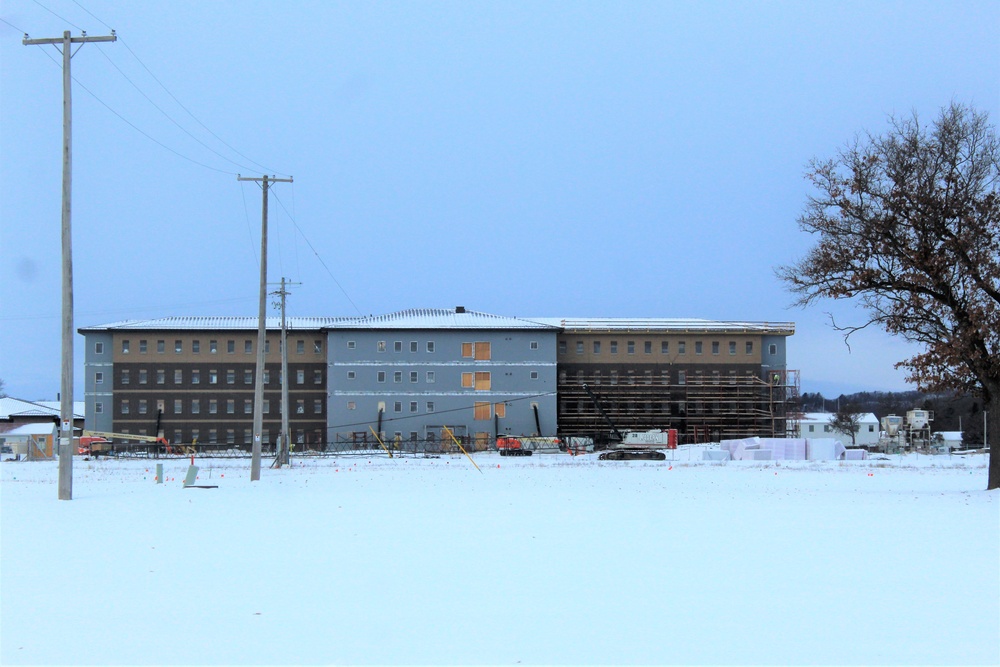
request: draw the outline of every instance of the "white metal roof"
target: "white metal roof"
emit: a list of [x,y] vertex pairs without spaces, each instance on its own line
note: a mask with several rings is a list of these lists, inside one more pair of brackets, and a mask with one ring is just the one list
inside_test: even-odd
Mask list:
[[[59,417],[61,408],[59,402],[51,401],[43,401],[33,402],[11,397],[0,398],[0,419],[6,420],[18,417]],[[74,418],[84,419],[84,402],[74,401],[73,406]]]
[[765,333],[777,335],[793,335],[795,327],[794,322],[771,322],[721,321],[686,318],[542,318],[528,318],[533,321],[547,324],[569,331],[591,332],[614,331],[635,331],[648,332],[659,331],[682,332],[716,332],[723,331],[733,333]]
[[[203,316],[199,317],[169,317],[139,320],[127,320],[89,327],[80,328],[79,333],[104,331],[139,330],[155,331],[162,330],[225,330],[256,331],[258,327],[258,317],[230,317]],[[334,323],[349,318],[327,317],[287,317],[286,323],[289,330],[319,330]],[[280,329],[281,317],[266,317],[266,329]]]
[[4,437],[23,437],[35,435],[48,435],[53,433],[56,427],[55,422],[48,422],[44,423],[33,423],[25,424],[4,433],[0,434]]
[[382,315],[343,319],[327,326],[332,329],[542,329],[556,329],[555,325],[520,318],[496,315],[468,310],[460,307],[448,309],[410,309]]
[[[762,333],[776,335],[793,335],[795,327],[793,322],[720,321],[685,318],[566,318],[540,317],[521,318],[496,315],[458,308],[442,309],[409,309],[387,314],[356,317],[291,317],[287,319],[289,330],[351,329],[558,329],[583,332],[622,331],[647,332],[665,331],[672,332],[693,332]],[[127,320],[78,329],[80,333],[107,331],[227,330],[257,331],[257,317],[207,317],[169,317],[140,320]],[[280,317],[267,317],[266,328],[273,331],[280,328]]]
[[[805,423],[828,424],[837,416],[834,413],[820,412],[803,413],[800,423]],[[871,424],[870,423],[878,424],[880,422],[874,413],[860,413],[859,423]]]

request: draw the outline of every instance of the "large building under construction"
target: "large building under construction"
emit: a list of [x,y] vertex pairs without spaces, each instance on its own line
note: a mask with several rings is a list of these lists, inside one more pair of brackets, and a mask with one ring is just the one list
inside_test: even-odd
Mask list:
[[542,319],[560,328],[557,345],[559,435],[605,437],[614,427],[620,430],[677,429],[683,443],[751,436],[780,437],[797,434],[798,375],[786,365],[786,340],[794,331],[793,323],[735,322],[682,319],[607,319]]
[[[453,435],[483,447],[499,435],[583,436],[605,441],[617,430],[677,429],[682,443],[754,436],[779,437],[797,434],[798,375],[786,367],[786,341],[795,331],[792,323],[740,322],[668,319],[592,319],[514,318],[458,309],[415,310],[363,318],[290,318],[288,335],[289,439],[299,449],[329,451],[375,434],[394,441],[432,443]],[[79,329],[87,340],[85,370],[86,423],[89,430],[164,437],[172,443],[205,443],[247,448],[252,443],[257,318],[200,317],[118,322]],[[280,332],[277,319],[267,321],[262,443],[271,444],[278,435],[281,417]]]
[[[85,418],[87,430],[146,436],[160,435],[172,443],[197,443],[251,447],[257,347],[257,317],[169,317],[149,320],[131,320],[79,329],[86,338],[85,373]],[[335,318],[289,318],[287,325],[290,442],[302,448],[321,448],[326,441],[327,345],[323,328],[335,322]],[[282,390],[280,319],[268,318],[266,326],[262,441],[272,444],[280,431]]]

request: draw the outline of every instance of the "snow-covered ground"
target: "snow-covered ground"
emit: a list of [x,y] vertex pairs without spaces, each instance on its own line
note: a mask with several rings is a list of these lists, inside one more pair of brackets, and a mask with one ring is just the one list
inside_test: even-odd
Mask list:
[[600,462],[593,456],[549,455],[518,459],[476,454],[481,473],[465,458],[294,460],[292,468],[263,470],[260,482],[249,482],[249,460],[200,460],[200,484],[219,485],[217,489],[183,489],[187,460],[166,460],[166,484],[154,484],[155,461],[75,461],[73,501],[57,501],[57,463],[0,463],[0,661],[4,664],[484,664],[997,664],[1000,660],[1000,494],[985,491],[985,457],[901,457],[851,462],[700,462],[700,453],[680,450],[667,462]]

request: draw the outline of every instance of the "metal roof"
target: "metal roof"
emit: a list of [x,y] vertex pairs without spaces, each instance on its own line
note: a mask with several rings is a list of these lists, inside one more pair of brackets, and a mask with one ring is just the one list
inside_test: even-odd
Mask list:
[[[286,319],[289,330],[355,329],[556,329],[572,332],[587,332],[591,333],[625,331],[638,332],[693,332],[758,333],[776,335],[793,335],[795,330],[794,322],[719,321],[702,319],[662,318],[564,318],[542,317],[521,318],[496,315],[458,308],[443,309],[409,309],[387,314],[356,317],[291,317]],[[81,334],[105,331],[140,331],[205,330],[257,331],[257,317],[206,317],[169,317],[140,320],[127,320],[78,329]],[[267,317],[266,329],[275,330],[280,329],[280,317]]]
[[[816,412],[804,413],[799,421],[803,423],[807,423],[826,424],[833,421],[836,416],[836,413]],[[872,423],[879,423],[877,415],[870,413],[859,413],[859,422],[867,424]]]
[[645,332],[693,332],[762,333],[778,335],[794,335],[795,326],[793,322],[770,322],[724,321],[684,318],[543,318],[528,318],[533,321],[555,326],[569,332],[605,332],[622,331]]
[[[256,331],[258,327],[258,317],[229,317],[204,316],[200,317],[169,317],[139,320],[125,320],[106,324],[80,328],[79,333],[107,331],[138,330],[153,331],[192,330],[215,330]],[[287,317],[286,322],[288,330],[319,330],[332,324],[349,318],[327,317]],[[266,329],[280,330],[281,317],[266,317]]]
[[[31,417],[60,417],[61,413],[60,402],[44,401],[33,402],[10,397],[0,398],[0,419],[7,420],[18,417],[22,418]],[[84,419],[84,402],[74,401],[73,406],[74,418]]]
[[459,307],[448,309],[410,309],[382,315],[343,319],[326,327],[332,329],[533,329],[537,330],[556,329],[554,325],[520,318],[496,315],[469,310]]

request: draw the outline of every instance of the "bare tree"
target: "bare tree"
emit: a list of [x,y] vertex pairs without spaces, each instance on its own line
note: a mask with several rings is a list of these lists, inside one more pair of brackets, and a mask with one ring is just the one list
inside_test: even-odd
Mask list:
[[0,377],[0,398],[6,398],[7,396],[5,389],[5,384],[4,380]]
[[843,407],[838,406],[838,409],[830,423],[833,430],[851,437],[851,445],[855,447],[857,434],[860,430],[860,422],[863,415],[855,406],[844,403]]
[[1000,144],[986,113],[955,102],[943,110],[930,127],[923,126],[915,114],[906,118],[891,117],[889,130],[882,136],[867,134],[857,138],[829,161],[813,160],[806,175],[818,192],[809,198],[798,224],[803,231],[818,235],[818,242],[799,262],[777,268],[777,274],[797,297],[795,304],[805,307],[822,298],[857,299],[867,312],[867,320],[854,326],[836,326],[848,339],[853,332],[873,325],[922,345],[923,351],[896,365],[909,370],[908,379],[924,391],[962,390],[980,393],[987,412],[991,447],[987,489],[1000,488],[1000,367]]

